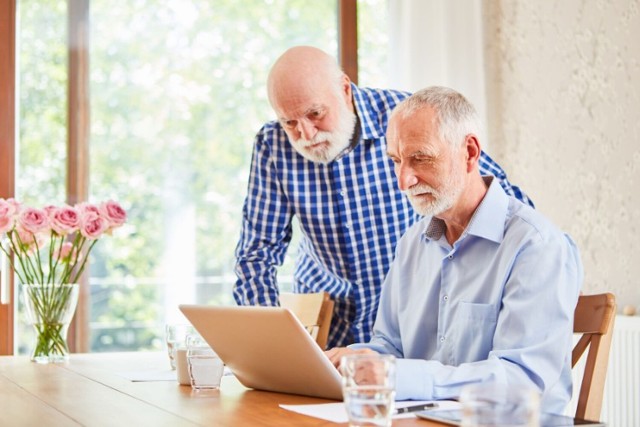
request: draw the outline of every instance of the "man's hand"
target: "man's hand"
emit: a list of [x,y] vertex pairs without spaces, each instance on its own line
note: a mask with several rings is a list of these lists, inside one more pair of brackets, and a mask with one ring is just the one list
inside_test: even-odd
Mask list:
[[340,361],[343,356],[351,354],[375,354],[376,352],[370,349],[352,349],[344,347],[335,347],[325,352],[325,353],[335,367],[338,368],[340,367]]

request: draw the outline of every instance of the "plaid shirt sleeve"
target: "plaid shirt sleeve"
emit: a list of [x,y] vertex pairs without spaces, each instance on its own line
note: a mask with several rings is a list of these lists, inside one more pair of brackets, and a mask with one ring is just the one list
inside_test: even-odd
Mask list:
[[274,132],[269,124],[263,127],[256,137],[252,159],[247,194],[242,213],[242,229],[240,239],[236,248],[236,262],[235,271],[238,278],[234,288],[234,297],[237,303],[243,305],[278,305],[278,297],[279,293],[276,281],[276,268],[283,264],[285,254],[292,237],[292,213],[285,196],[280,189],[276,174],[276,166],[271,158],[267,135]]

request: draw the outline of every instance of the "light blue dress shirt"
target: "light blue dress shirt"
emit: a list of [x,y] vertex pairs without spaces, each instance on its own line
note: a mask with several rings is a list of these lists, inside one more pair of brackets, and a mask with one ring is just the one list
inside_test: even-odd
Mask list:
[[573,241],[535,210],[506,195],[496,179],[484,177],[490,188],[465,231],[452,247],[444,237],[444,222],[428,216],[412,226],[399,242],[395,259],[384,282],[372,339],[368,344],[354,344],[351,348],[368,348],[397,356],[397,399],[427,400],[457,398],[463,385],[479,382],[524,383],[534,385],[542,392],[541,409],[547,412],[562,413],[572,394],[571,361],[573,317],[583,278],[583,270],[578,251]]

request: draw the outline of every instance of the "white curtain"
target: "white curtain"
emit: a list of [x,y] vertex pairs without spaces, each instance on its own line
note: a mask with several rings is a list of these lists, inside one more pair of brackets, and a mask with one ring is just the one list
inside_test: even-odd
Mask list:
[[[486,123],[486,104],[482,15],[482,0],[388,0],[390,30],[390,60],[391,66],[390,87],[412,91],[432,85],[448,86],[462,93],[475,105],[482,121]],[[488,141],[484,138],[483,145],[486,149]]]

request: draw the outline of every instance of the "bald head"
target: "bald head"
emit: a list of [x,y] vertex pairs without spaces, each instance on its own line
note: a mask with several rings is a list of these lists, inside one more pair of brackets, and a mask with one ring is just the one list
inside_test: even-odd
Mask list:
[[280,56],[273,66],[269,74],[267,83],[269,100],[277,118],[294,148],[304,157],[314,162],[327,163],[332,161],[349,147],[356,121],[356,117],[352,97],[351,81],[341,70],[334,58],[319,49],[308,46],[299,46],[290,49]]
[[349,85],[350,81],[341,69],[334,58],[318,48],[307,46],[297,46],[287,50],[276,60],[269,73],[267,84],[269,101],[276,111],[292,101],[307,100],[313,100],[328,93],[335,96],[341,94],[345,84]]

